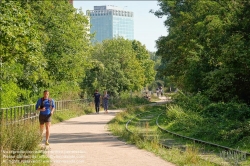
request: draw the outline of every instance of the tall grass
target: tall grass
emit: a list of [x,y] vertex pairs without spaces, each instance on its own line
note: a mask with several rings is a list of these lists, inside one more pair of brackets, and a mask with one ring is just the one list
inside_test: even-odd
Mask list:
[[184,134],[187,134],[193,131],[203,123],[203,117],[202,117],[196,112],[192,112],[189,110],[185,110],[181,107],[173,104],[168,106],[166,112],[166,116],[164,117],[165,121],[165,124],[166,128],[172,131],[180,131]]
[[21,163],[25,162],[29,162],[34,161],[33,165],[38,165],[42,162],[46,163],[43,165],[49,165],[48,162],[48,158],[40,156],[44,155],[45,151],[40,151],[42,150],[38,146],[41,140],[40,134],[39,131],[39,124],[36,120],[35,122],[26,122],[21,124],[17,124],[1,125],[1,134],[0,138],[1,154],[1,165],[26,165]]

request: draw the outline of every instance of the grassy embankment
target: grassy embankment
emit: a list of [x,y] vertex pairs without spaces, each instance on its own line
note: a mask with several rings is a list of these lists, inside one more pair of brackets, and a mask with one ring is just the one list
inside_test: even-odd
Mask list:
[[[167,106],[161,106],[138,108],[129,108],[125,111],[117,115],[116,118],[111,121],[109,125],[110,130],[116,135],[128,142],[134,144],[140,148],[143,148],[153,152],[161,157],[178,165],[227,165],[225,164],[234,165],[249,165],[249,158],[247,161],[244,154],[237,154],[221,150],[211,147],[207,147],[200,145],[196,145],[191,141],[184,141],[170,135],[165,134],[164,137],[175,140],[178,144],[182,144],[189,147],[184,153],[176,149],[166,149],[158,145],[160,136],[155,137],[153,140],[149,141],[141,137],[139,133],[131,134],[125,130],[125,126],[126,122],[140,112],[151,111],[157,112],[158,111],[164,111],[165,113],[159,118],[159,124],[166,129],[179,134],[219,144],[241,150],[249,151],[249,142],[247,141],[249,137],[246,133],[248,126],[243,126],[250,120],[241,121],[241,124],[230,116],[229,115],[230,110],[237,109],[243,114],[247,112],[247,108],[240,104],[232,104],[224,105],[212,103],[207,103],[198,97],[201,100],[197,100],[197,95],[193,98],[188,98],[184,99],[179,97],[175,103]],[[205,118],[203,114],[207,109],[216,109],[213,107],[221,107],[228,110],[228,112],[223,114],[216,114],[217,112],[209,113],[214,116],[209,117],[207,112]],[[212,152],[218,156],[212,155],[215,157],[208,159],[218,164],[216,164],[204,160],[204,153],[210,153]],[[150,128],[155,128],[155,121],[151,124],[147,124]],[[242,131],[241,138],[236,132]],[[197,111],[197,107],[204,112]],[[230,133],[234,137],[227,137]],[[220,119],[216,118],[215,114],[220,117]],[[138,126],[134,126],[135,129]]]

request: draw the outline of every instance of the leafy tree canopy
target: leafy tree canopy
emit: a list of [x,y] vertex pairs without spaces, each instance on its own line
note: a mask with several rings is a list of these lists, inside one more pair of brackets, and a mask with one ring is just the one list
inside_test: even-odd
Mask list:
[[1,96],[8,96],[7,100],[11,103],[7,105],[13,105],[14,102],[19,103],[31,103],[30,99],[36,98],[45,88],[51,90],[56,89],[60,91],[54,93],[55,97],[60,98],[59,94],[63,95],[63,92],[68,90],[68,87],[71,87],[75,94],[80,91],[79,84],[86,72],[86,68],[90,65],[88,60],[92,47],[90,43],[91,36],[88,33],[89,22],[87,18],[80,9],[78,12],[67,0],[55,1],[57,0],[45,1],[37,1],[33,0],[27,1],[12,1],[2,0],[0,3],[0,11],[1,15],[0,24],[0,40],[1,86],[9,90],[13,90],[13,92],[1,91]]
[[[144,46],[143,46],[137,41],[133,41],[127,40],[119,37],[114,39],[105,40],[101,43],[95,45],[94,50],[92,54],[92,59],[93,67],[89,70],[87,75],[84,81],[84,87],[88,93],[93,93],[94,89],[104,90],[106,89],[115,95],[119,94],[120,92],[134,90],[138,90],[142,88],[146,84],[153,79],[155,74],[154,68],[154,62],[149,59],[149,54]],[[88,87],[92,87],[92,89],[87,89]]]
[[162,63],[159,69],[159,74],[166,76],[171,76],[172,80],[180,88],[186,91],[195,93],[201,91],[215,101],[227,101],[233,98],[237,97],[249,103],[250,92],[249,85],[250,81],[249,68],[250,63],[249,58],[250,49],[249,49],[250,11],[249,13],[250,2],[238,0],[233,1],[219,0],[211,0],[207,1],[199,0],[188,0],[184,1],[180,0],[171,0],[164,1],[160,0],[159,4],[161,8],[154,14],[159,17],[167,14],[167,18],[165,24],[169,31],[169,36],[160,37],[157,41],[157,46],[158,50],[156,54],[162,57]]

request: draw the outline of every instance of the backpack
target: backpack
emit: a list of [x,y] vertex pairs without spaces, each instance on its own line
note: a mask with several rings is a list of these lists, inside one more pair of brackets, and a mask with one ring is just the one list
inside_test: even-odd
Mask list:
[[[44,106],[44,97],[41,98],[41,103],[40,108],[43,108]],[[51,108],[52,106],[52,99],[50,98],[48,98],[50,105]]]

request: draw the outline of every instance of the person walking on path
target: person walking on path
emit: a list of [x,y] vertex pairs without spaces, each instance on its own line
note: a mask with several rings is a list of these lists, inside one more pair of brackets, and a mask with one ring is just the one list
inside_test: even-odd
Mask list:
[[103,101],[104,113],[108,113],[108,104],[109,96],[106,90],[105,92],[104,90]]
[[159,97],[159,88],[157,88],[156,91],[157,97]]
[[151,98],[149,94],[148,93],[147,91],[144,97],[145,97],[145,100],[146,98],[149,102],[151,99]]
[[161,85],[159,88],[159,91],[161,95],[162,98],[163,95],[163,89]]
[[93,96],[94,97],[95,107],[96,113],[99,114],[100,102],[100,98],[101,96],[99,92],[97,91],[99,90],[96,90]]
[[55,108],[55,103],[53,99],[49,98],[49,91],[47,90],[46,89],[43,93],[43,97],[39,99],[38,100],[36,104],[36,110],[40,111],[39,116],[40,128],[40,132],[42,138],[43,135],[44,125],[45,123],[46,129],[46,140],[45,145],[49,145],[50,130],[51,122],[51,116],[53,115]]

